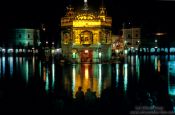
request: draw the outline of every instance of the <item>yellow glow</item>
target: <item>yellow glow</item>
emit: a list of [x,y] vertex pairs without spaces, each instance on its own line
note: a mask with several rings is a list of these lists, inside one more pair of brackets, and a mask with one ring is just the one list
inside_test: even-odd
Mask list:
[[94,21],[82,20],[76,20],[74,21],[73,22],[73,27],[88,27],[101,26],[101,21],[99,20]]
[[44,65],[43,68],[43,80],[46,81],[46,69]]
[[154,35],[162,36],[160,35],[165,35],[167,33],[163,33],[159,32]]
[[[73,31],[74,35],[73,33],[73,41],[74,45],[90,44],[98,44],[100,41],[99,36],[100,38],[99,32],[100,34],[100,29],[94,29],[96,30],[92,29],[88,29],[88,31],[92,32],[92,39],[90,35],[88,38],[89,38],[89,41],[86,41],[82,42],[81,40],[81,36],[80,36],[81,34],[84,39],[86,35],[85,36],[85,32],[83,37],[82,32],[86,30],[79,28],[81,29],[74,28]],[[93,43],[92,41],[93,38]]]
[[95,16],[91,14],[86,15],[88,14],[80,14],[82,15],[78,15],[76,18],[79,20],[90,20],[95,19]]
[[87,63],[85,66],[85,79],[88,79],[89,75],[89,69]]
[[161,64],[160,65],[160,60],[158,60],[158,72],[160,72],[160,68]]

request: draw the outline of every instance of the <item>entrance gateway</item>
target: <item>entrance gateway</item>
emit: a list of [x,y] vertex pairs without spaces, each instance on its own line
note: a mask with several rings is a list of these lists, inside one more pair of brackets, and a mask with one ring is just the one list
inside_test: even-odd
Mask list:
[[93,59],[91,58],[93,57],[92,54],[93,56],[92,52],[94,51],[86,49],[84,51],[83,49],[80,55],[81,61],[83,63],[91,63]]

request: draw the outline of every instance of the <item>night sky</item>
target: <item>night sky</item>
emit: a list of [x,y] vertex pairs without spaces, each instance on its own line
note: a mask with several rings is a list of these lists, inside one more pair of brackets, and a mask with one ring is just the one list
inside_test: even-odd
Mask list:
[[[143,28],[146,32],[150,33],[159,32],[157,31],[166,32],[171,36],[175,36],[175,30],[174,32],[175,22],[175,17],[174,19],[175,11],[175,1],[167,2],[169,1],[150,1],[148,2],[140,0],[141,1],[136,1],[132,0],[128,1],[122,0],[103,0],[104,4],[107,8],[109,17],[110,16],[112,16],[113,20],[113,28],[112,26],[113,33],[117,34],[119,30],[122,26],[122,23],[125,23],[127,25],[130,21],[133,26],[139,26]],[[65,13],[66,7],[69,3],[73,3],[71,4],[76,7],[83,6],[83,0],[53,0],[55,1],[49,0],[29,0],[27,1],[13,1],[4,3],[0,3],[0,13],[1,17],[0,26],[1,33],[6,30],[10,28],[21,27],[39,27],[42,23],[46,24],[47,27],[51,34],[59,31],[60,19]],[[101,5],[101,0],[88,0],[88,5],[93,9],[98,9],[99,5]]]

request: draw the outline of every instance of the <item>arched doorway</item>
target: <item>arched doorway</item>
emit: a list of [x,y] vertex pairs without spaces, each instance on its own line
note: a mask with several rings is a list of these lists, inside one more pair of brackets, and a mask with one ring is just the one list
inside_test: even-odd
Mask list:
[[94,51],[86,49],[84,50],[82,50],[81,55],[81,62],[84,63],[91,63],[92,61],[92,59],[93,55],[92,57],[93,53],[92,52]]

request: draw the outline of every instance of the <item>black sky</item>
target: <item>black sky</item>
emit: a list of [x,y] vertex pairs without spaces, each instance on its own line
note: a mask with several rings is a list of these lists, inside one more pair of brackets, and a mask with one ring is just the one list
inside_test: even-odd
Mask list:
[[[174,16],[175,8],[175,1],[170,2],[166,1],[141,1],[143,0],[138,1],[130,0],[131,1],[121,0],[103,0],[104,2],[105,7],[106,5],[108,11],[108,15],[112,16],[113,20],[113,32],[117,34],[119,30],[122,26],[123,21],[127,24],[129,21],[133,25],[141,26],[142,27],[147,31],[151,33],[159,31],[165,32],[169,32],[170,34],[174,34],[175,20]],[[45,23],[50,29],[50,31],[56,31],[57,28],[58,30],[58,25],[60,24],[60,20],[61,16],[64,16],[66,8],[66,6],[70,3],[74,6],[76,7],[83,6],[83,0],[59,0],[55,1],[47,0],[43,1],[39,0],[29,0],[27,1],[13,1],[4,3],[0,3],[0,13],[1,17],[0,26],[1,31],[4,29],[8,29],[14,27],[19,27],[24,26],[29,27],[38,26],[42,23]],[[88,2],[89,6],[95,9],[98,9],[99,5],[101,5],[101,0],[88,0]]]

